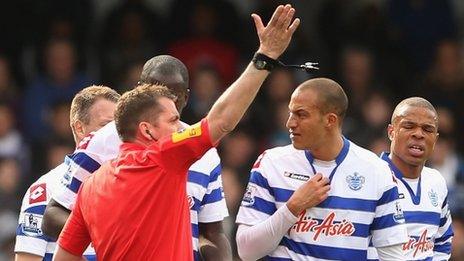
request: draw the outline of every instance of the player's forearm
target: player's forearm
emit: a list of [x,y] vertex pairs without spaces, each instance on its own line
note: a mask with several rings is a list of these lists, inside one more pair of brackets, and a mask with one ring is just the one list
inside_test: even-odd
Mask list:
[[203,260],[207,261],[212,260],[210,261],[217,260],[232,260],[232,255],[230,243],[224,233],[216,233],[218,234],[212,235],[207,238],[200,236],[199,241],[200,241],[199,245],[201,255]]
[[58,246],[55,254],[53,257],[53,261],[87,261],[87,259],[85,257],[81,256],[77,256],[67,251],[59,246]]
[[240,224],[237,233],[237,247],[239,256],[244,260],[256,260],[274,251],[283,237],[287,232],[295,223],[297,221],[297,217],[292,214],[285,204],[277,210],[273,215],[263,222],[253,226],[249,226]]
[[39,261],[43,260],[43,256],[40,256],[33,254],[22,252],[18,252],[20,253],[16,253],[15,257],[15,261]]
[[233,130],[243,116],[247,109],[249,107],[267,76],[268,76],[269,72],[265,70],[258,70],[250,63],[242,74],[219,98],[215,103],[207,116],[210,132],[211,139],[214,143]]
[[69,210],[68,210],[63,207],[58,203],[52,199],[48,204],[43,217],[42,226],[43,233],[52,238],[56,240],[59,236],[59,235],[65,224],[70,214]]

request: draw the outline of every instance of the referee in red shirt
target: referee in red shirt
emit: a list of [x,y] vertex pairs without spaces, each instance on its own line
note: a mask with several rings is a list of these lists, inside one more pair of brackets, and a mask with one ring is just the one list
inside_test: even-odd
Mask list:
[[289,5],[277,7],[269,23],[265,28],[258,15],[252,15],[256,26],[260,42],[258,53],[239,78],[219,97],[206,117],[200,122],[182,131],[179,116],[174,103],[176,97],[165,87],[156,85],[141,85],[123,95],[119,100],[115,115],[116,128],[123,142],[118,158],[105,164],[81,186],[75,206],[58,240],[58,248],[53,260],[81,260],[84,250],[91,241],[95,248],[98,260],[193,260],[189,211],[186,195],[187,171],[190,166],[236,126],[256,95],[276,60],[287,47],[294,32],[299,24],[299,19],[293,20],[295,10]]

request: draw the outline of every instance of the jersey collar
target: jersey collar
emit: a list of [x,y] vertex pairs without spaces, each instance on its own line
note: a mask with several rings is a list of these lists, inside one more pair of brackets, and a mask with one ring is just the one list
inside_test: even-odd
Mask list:
[[[329,177],[329,180],[332,181],[332,179],[336,171],[339,166],[347,156],[349,150],[350,144],[349,140],[347,139],[343,136],[343,146],[340,152],[335,159],[336,166],[335,167],[332,171]],[[315,159],[314,157],[309,150],[305,150],[305,155],[312,169],[314,175],[315,174],[317,173],[315,168],[313,164]]]
[[404,184],[408,191],[414,204],[417,205],[420,203],[421,193],[421,176],[419,176],[419,178],[417,188],[417,194],[415,194],[409,184],[405,181],[403,177],[404,177],[403,173],[397,168],[389,157],[390,153],[384,152],[383,151],[380,157],[381,159],[387,162],[391,170],[394,174],[396,178],[397,178]]

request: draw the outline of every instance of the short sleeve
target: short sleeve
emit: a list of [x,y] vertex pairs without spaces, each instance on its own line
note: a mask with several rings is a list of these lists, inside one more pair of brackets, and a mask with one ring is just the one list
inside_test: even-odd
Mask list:
[[197,160],[208,151],[207,150],[213,147],[210,136],[208,124],[206,119],[203,119],[202,121],[183,130],[172,134],[172,135],[162,139],[158,143],[161,158],[165,168],[175,172],[186,173],[189,167]]
[[380,197],[377,201],[375,212],[375,216],[370,228],[372,236],[372,243],[375,248],[400,244],[408,241],[407,229],[405,223],[404,214],[400,203],[397,182],[387,165],[385,168],[380,168],[377,175],[380,177],[378,185],[379,193]]
[[80,193],[77,198],[76,205],[68,219],[59,237],[58,242],[59,246],[72,254],[77,256],[81,256],[91,241],[90,235],[85,223],[84,219],[82,215],[81,208],[82,193]]

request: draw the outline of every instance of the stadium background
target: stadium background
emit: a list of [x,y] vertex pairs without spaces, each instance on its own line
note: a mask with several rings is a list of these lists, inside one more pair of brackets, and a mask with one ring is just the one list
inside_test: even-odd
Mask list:
[[[201,118],[223,89],[231,83],[250,60],[258,44],[250,14],[255,11],[267,21],[276,5],[284,2],[269,0],[244,1],[238,0],[127,0],[69,0],[65,1],[43,0],[1,1],[0,13],[0,260],[11,258],[18,212],[25,189],[36,179],[63,160],[63,156],[74,149],[69,122],[69,102],[77,91],[91,84],[103,84],[123,92],[136,84],[144,61],[155,55],[167,53],[177,57],[188,65],[192,95],[182,118],[191,123]],[[429,99],[438,109],[440,117],[440,137],[429,165],[440,170],[448,182],[455,232],[453,258],[464,261],[463,217],[464,183],[464,101],[464,2],[459,0],[359,0],[353,1],[333,0],[289,1],[293,4],[302,23],[282,60],[293,65],[316,60],[322,69],[314,74],[295,71],[276,71],[269,77],[257,99],[236,131],[222,142],[219,148],[223,166],[223,182],[230,214],[225,227],[230,239],[234,243],[234,219],[253,161],[266,148],[290,143],[285,125],[288,113],[287,105],[292,89],[304,80],[317,76],[331,77],[341,83],[349,95],[350,105],[343,131],[347,137],[377,153],[388,148],[386,129],[393,107],[402,98],[419,95]]]

